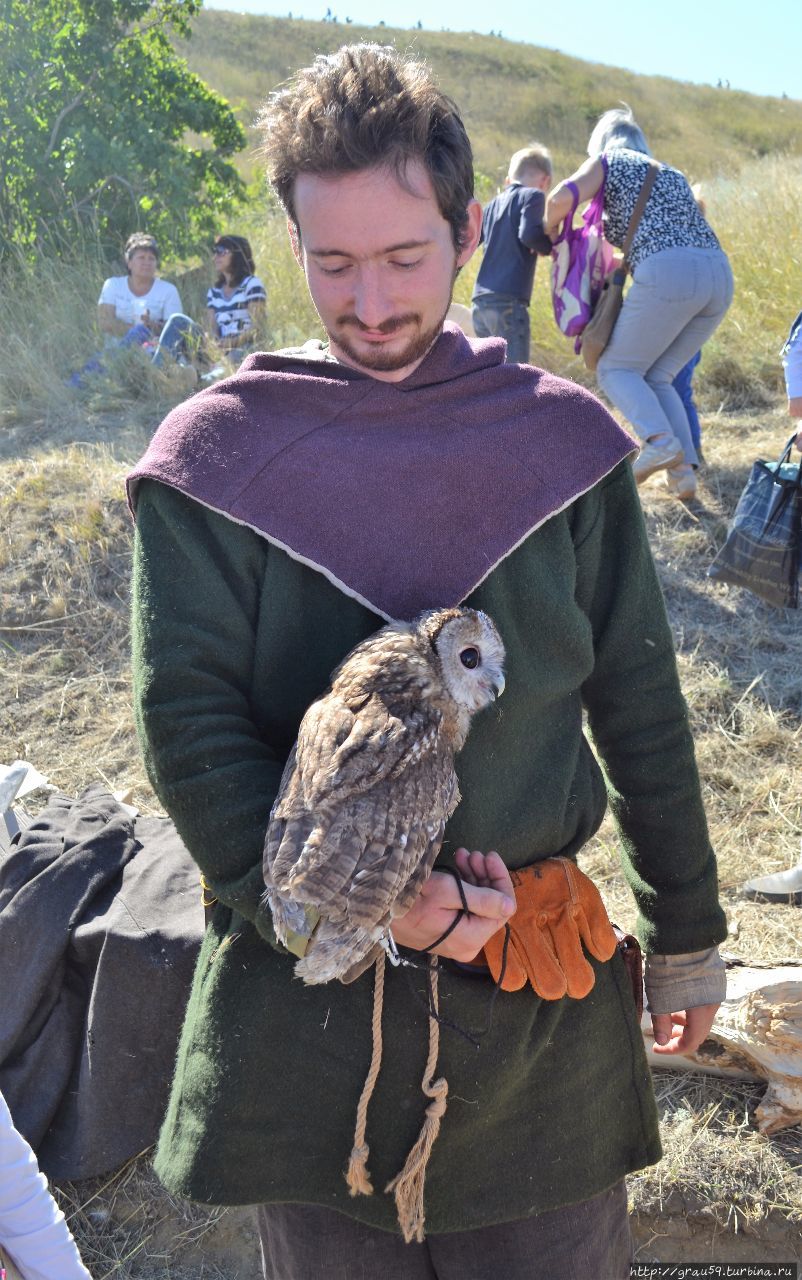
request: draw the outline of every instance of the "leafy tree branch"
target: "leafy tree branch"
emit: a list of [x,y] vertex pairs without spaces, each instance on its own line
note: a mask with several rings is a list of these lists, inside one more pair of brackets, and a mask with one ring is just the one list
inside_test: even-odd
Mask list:
[[49,245],[61,250],[87,236],[98,237],[111,256],[133,229],[145,229],[157,235],[164,249],[184,254],[202,245],[244,195],[243,184],[230,158],[245,145],[244,131],[228,103],[195,75],[173,49],[174,36],[188,37],[201,0],[36,0],[0,0],[0,124],[5,142],[0,157],[0,260],[13,249],[30,257]]

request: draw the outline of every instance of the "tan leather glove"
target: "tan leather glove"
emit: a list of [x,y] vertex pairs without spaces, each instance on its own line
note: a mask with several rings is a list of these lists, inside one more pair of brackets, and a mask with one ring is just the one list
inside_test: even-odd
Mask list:
[[[509,923],[510,934],[501,988],[507,991],[520,990],[529,982],[540,997],[546,1000],[557,1000],[566,995],[579,999],[588,994],[595,982],[594,972],[584,953],[583,946],[599,961],[609,960],[616,948],[616,938],[599,893],[592,881],[568,858],[551,858],[511,873],[518,908]],[[494,979],[499,982],[506,934],[502,928],[484,946],[484,957]]]

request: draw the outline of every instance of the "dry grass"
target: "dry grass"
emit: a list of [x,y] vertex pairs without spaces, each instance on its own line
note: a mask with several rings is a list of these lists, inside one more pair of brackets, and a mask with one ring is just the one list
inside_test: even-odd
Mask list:
[[[746,877],[789,867],[797,859],[802,823],[802,635],[797,614],[775,611],[744,592],[714,584],[703,576],[755,455],[775,456],[787,430],[787,419],[777,409],[755,416],[722,414],[705,419],[706,469],[697,508],[689,510],[669,497],[658,477],[642,489],[644,505],[676,639],[683,685],[690,707],[707,808],[731,930],[726,949],[742,957],[777,963],[802,952],[798,909],[741,902],[736,889]],[[139,761],[130,714],[127,607],[131,530],[122,495],[123,474],[148,437],[146,429],[130,427],[110,445],[86,444],[9,460],[0,469],[0,564],[3,574],[0,689],[2,758],[29,757],[66,791],[73,793],[99,776],[113,788],[133,787],[138,804],[148,808],[154,803]],[[661,1072],[657,1078],[666,1153],[664,1163],[632,1180],[631,1188],[643,1257],[696,1256],[701,1245],[662,1236],[680,1213],[708,1232],[722,1232],[721,1257],[733,1250],[735,1230],[767,1251],[773,1239],[782,1257],[799,1216],[802,1139],[799,1129],[768,1139],[757,1134],[750,1119],[761,1087]],[[60,1189],[94,1275],[130,1280],[188,1280],[189,1276],[240,1277],[255,1246],[241,1237],[246,1225],[173,1203],[157,1188],[145,1159],[98,1185]],[[607,823],[582,861],[601,885],[613,917],[631,923],[632,901],[620,875],[613,828]]]
[[655,1089],[661,1112],[665,1155],[663,1161],[630,1179],[630,1190],[640,1213],[672,1213],[680,1199],[684,1215],[703,1212],[723,1229],[756,1233],[774,1215],[780,1215],[789,1226],[802,1226],[802,1201],[799,1175],[802,1140],[799,1130],[787,1130],[770,1141],[762,1137],[753,1126],[753,1115],[761,1089],[748,1083],[717,1080],[712,1088],[710,1078],[700,1075],[685,1077],[663,1070],[655,1072]]
[[[802,954],[802,913],[796,908],[741,902],[736,891],[744,878],[788,867],[797,860],[802,829],[802,634],[797,613],[775,611],[744,592],[711,582],[704,574],[755,455],[775,456],[789,431],[786,417],[778,406],[755,414],[713,414],[704,418],[706,469],[701,478],[700,501],[691,511],[671,498],[657,476],[643,487],[643,502],[678,649],[681,676],[693,724],[708,814],[731,931],[726,948],[744,959],[778,962]],[[0,758],[28,757],[68,794],[101,777],[114,789],[133,787],[137,804],[148,810],[154,803],[140,763],[131,720],[127,606],[132,532],[122,493],[123,474],[144,445],[154,422],[126,423],[107,412],[81,426],[90,442],[36,450],[29,438],[6,436],[6,460],[0,459],[0,570],[3,584],[0,641]],[[796,1129],[769,1139],[757,1134],[751,1119],[761,1087],[661,1072],[657,1077],[667,1159],[631,1181],[641,1259],[684,1260],[705,1256],[789,1259],[799,1222],[802,1133]],[[99,1184],[59,1189],[94,1275],[124,1280],[232,1279],[251,1276],[255,1247],[245,1217],[191,1210],[164,1197],[144,1159]],[[620,924],[631,923],[632,901],[620,875],[613,828],[607,823],[583,857]],[[46,437],[47,426],[34,420],[34,439]]]
[[798,1127],[768,1139],[757,1133],[752,1118],[763,1088],[745,1083],[728,1082],[704,1076],[658,1071],[654,1076],[664,1150],[664,1160],[627,1180],[639,1262],[788,1262],[797,1257],[802,1220],[802,1135]]
[[[775,457],[785,440],[789,422],[780,410],[757,415],[721,415],[706,419],[703,445],[708,464],[700,479],[700,500],[691,511],[669,496],[659,475],[642,488],[649,531],[675,637],[682,683],[690,712],[712,840],[717,853],[723,901],[728,911],[731,931],[727,949],[741,958],[777,962],[802,953],[802,920],[797,909],[781,906],[767,908],[738,899],[738,886],[747,878],[787,868],[797,862],[802,834],[802,630],[797,612],[775,610],[750,594],[706,579],[705,570],[724,537],[728,513],[732,512],[754,457]],[[608,820],[587,853],[585,866],[604,884],[609,908],[623,926],[633,922],[633,902],[620,877],[613,825]]]
[[19,757],[38,761],[53,782],[69,794],[99,778],[115,786],[120,778],[136,783],[142,774],[131,718],[128,634],[131,528],[122,488],[126,465],[116,460],[108,446],[76,446],[6,463],[0,471],[0,555],[3,582],[0,615],[0,758],[6,761]]
[[202,1209],[171,1197],[156,1180],[146,1152],[110,1176],[78,1184],[62,1183],[54,1192],[81,1249],[82,1258],[95,1280],[232,1280],[255,1280],[261,1273],[257,1266],[258,1245],[248,1210]]

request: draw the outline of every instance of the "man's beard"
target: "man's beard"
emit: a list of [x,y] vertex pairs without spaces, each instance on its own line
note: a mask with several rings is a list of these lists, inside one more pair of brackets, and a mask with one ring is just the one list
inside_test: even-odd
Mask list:
[[370,349],[358,350],[352,345],[348,333],[350,327],[358,331],[366,328],[355,315],[345,315],[338,317],[336,333],[329,333],[330,340],[334,342],[348,360],[358,367],[379,372],[393,372],[414,364],[423,359],[440,335],[450,304],[450,298],[439,321],[427,330],[420,330],[421,318],[416,312],[395,317],[374,328],[374,332],[391,333],[408,325],[414,325],[413,333],[401,351],[390,352],[380,346],[373,354]]
[[420,330],[421,317],[410,311],[408,315],[395,317],[376,327],[373,332],[390,333],[409,324],[416,326],[410,338],[399,351],[385,351],[384,347],[378,348],[372,353],[370,347],[356,348],[350,341],[348,333],[349,326],[357,330],[367,328],[354,316],[339,316],[337,332],[329,335],[346,357],[361,369],[373,369],[379,374],[389,374],[421,361],[440,336],[448,306],[438,322],[429,329]]

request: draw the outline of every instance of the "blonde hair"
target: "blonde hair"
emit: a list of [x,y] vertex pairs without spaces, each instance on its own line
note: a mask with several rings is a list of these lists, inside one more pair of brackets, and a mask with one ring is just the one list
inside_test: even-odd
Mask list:
[[552,161],[549,151],[543,144],[533,143],[528,146],[517,151],[510,159],[508,174],[509,180],[522,182],[524,177],[535,171],[544,175],[550,179],[553,172]]

